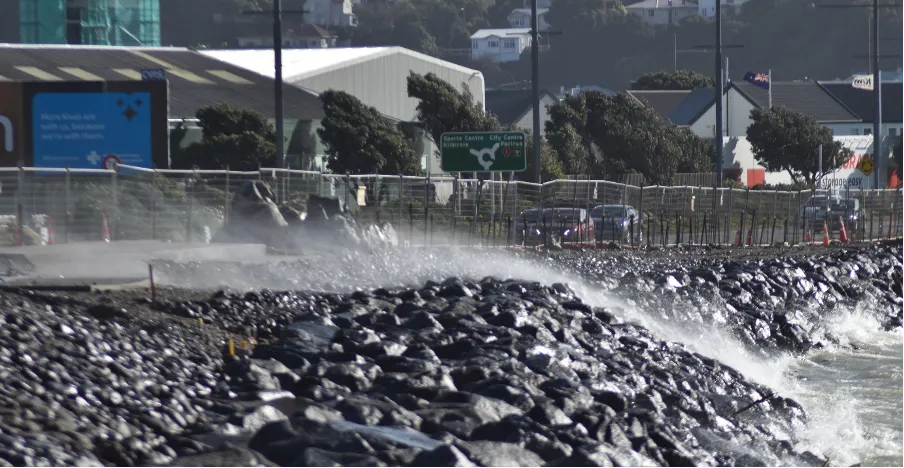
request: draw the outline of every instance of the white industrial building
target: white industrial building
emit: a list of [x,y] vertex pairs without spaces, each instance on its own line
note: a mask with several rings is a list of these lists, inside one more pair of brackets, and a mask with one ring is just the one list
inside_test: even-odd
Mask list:
[[[409,98],[407,92],[407,78],[411,72],[422,74],[431,73],[459,88],[467,86],[477,102],[483,103],[485,88],[483,76],[480,72],[399,47],[372,47],[368,48],[292,49],[283,50],[283,77],[285,82],[318,93],[331,89],[345,91],[388,117],[401,121],[416,121],[417,99]],[[226,63],[269,77],[274,77],[274,52],[267,50],[204,50],[203,54]],[[420,150],[426,168],[432,173],[441,173],[435,144],[427,140]]]

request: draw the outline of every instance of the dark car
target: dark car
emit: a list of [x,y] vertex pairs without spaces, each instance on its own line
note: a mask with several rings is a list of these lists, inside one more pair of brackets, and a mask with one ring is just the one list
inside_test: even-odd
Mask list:
[[539,210],[533,209],[524,211],[518,216],[515,228],[515,242],[530,245],[537,245],[545,242],[547,237],[563,242],[577,242],[592,241],[595,237],[595,227],[588,214],[587,210],[578,208],[547,208],[542,211],[542,217]]
[[634,242],[642,242],[642,237],[641,228],[642,222],[640,213],[631,205],[619,204],[613,205],[598,205],[592,209],[590,215],[596,227],[596,235],[597,241],[609,241],[614,240],[620,242],[626,242],[631,241],[632,219],[633,219]]
[[516,244],[536,244],[541,237],[541,233],[538,227],[539,209],[529,209],[520,213],[516,220],[514,227],[514,238]]
[[802,226],[811,228],[813,232],[821,232],[823,223],[827,224],[830,232],[840,232],[840,226],[839,217],[844,220],[845,228],[849,233],[853,233],[858,227],[861,208],[860,201],[854,198],[828,197],[824,195],[816,195],[809,198],[801,209],[800,222]]

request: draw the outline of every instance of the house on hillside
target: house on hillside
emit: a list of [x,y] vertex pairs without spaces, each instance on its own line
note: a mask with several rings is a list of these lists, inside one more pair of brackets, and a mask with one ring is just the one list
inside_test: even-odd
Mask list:
[[525,49],[531,46],[530,28],[507,28],[505,29],[481,29],[471,35],[471,60],[489,60],[495,62],[507,62],[518,61]]
[[[696,0],[699,15],[708,18],[713,18],[715,15],[715,10],[716,0]],[[722,0],[722,13],[731,15],[736,14],[740,11],[741,6],[749,0]]]
[[357,26],[357,18],[353,11],[353,0],[306,0],[304,7],[306,13],[303,17],[305,23],[321,26]]
[[698,5],[691,0],[644,0],[633,4],[625,6],[628,12],[640,17],[647,23],[659,27],[665,27],[671,24],[677,23],[683,19],[698,14]]
[[[305,23],[297,33],[290,29],[283,34],[283,46],[287,48],[297,48],[304,49],[308,48],[317,49],[333,48],[341,46],[338,36],[323,27]],[[273,48],[273,38],[270,34],[269,36],[250,36],[238,37],[237,41],[239,48]]]
[[[531,7],[514,9],[507,17],[510,26],[514,28],[531,28]],[[545,31],[549,29],[546,19],[547,8],[538,8],[537,12],[538,14],[539,31]]]
[[[533,130],[533,110],[532,91],[529,87],[519,89],[491,89],[486,91],[486,110],[495,115],[502,125],[513,125],[525,130]],[[545,89],[540,92],[540,111],[541,135],[545,134],[545,123],[548,119],[548,107],[560,101],[555,95]]]

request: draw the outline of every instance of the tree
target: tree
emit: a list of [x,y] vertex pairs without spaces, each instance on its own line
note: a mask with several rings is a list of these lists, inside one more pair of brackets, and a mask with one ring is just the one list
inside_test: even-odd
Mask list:
[[[540,149],[541,177],[542,181],[548,181],[566,178],[566,172],[560,159],[557,154],[545,139],[542,139]],[[522,131],[525,133],[526,149],[526,170],[515,174],[517,179],[526,182],[536,182],[535,175],[536,160],[533,148],[533,134],[531,130],[523,130],[516,128],[506,128],[506,130],[513,131]]]
[[481,104],[475,100],[466,86],[460,91],[451,84],[430,73],[423,75],[411,72],[407,81],[407,88],[408,96],[419,100],[417,107],[417,119],[431,136],[435,142],[439,142],[442,133],[457,131],[501,131],[501,126],[496,117],[484,110]]
[[192,144],[181,153],[181,161],[174,161],[174,166],[180,168],[221,169],[228,168],[239,171],[250,171],[257,170],[262,166],[273,166],[277,164],[274,130],[264,116],[251,110],[234,107],[227,103],[217,103],[200,109],[195,113],[202,131],[202,140]]
[[714,87],[714,80],[710,77],[691,70],[679,70],[675,72],[667,72],[663,71],[643,74],[631,85],[631,90],[691,90],[699,88],[710,88]]
[[610,97],[594,91],[568,97],[550,108],[551,119],[546,126],[546,131],[552,147],[568,168],[573,154],[581,153],[593,176],[614,179],[631,172],[642,173],[651,183],[668,184],[675,172],[703,172],[711,169],[708,155],[712,154],[712,146],[688,131],[665,121],[651,109],[641,104],[625,93]]
[[327,166],[333,173],[370,174],[384,173],[395,174],[420,174],[419,161],[415,156],[409,140],[398,127],[393,124],[373,107],[364,105],[361,101],[346,92],[330,90],[322,93],[320,98],[324,106],[325,116],[317,132],[325,146],[328,159]]
[[819,166],[817,151],[821,144],[823,148],[823,164],[824,172],[832,172],[847,163],[851,156],[851,151],[843,147],[842,143],[835,141],[829,128],[821,125],[813,118],[783,107],[756,108],[751,111],[752,122],[747,131],[747,139],[751,145],[756,159],[769,171],[787,171],[795,183],[805,182],[809,185],[815,184]]
[[586,125],[586,94],[582,93],[575,96],[568,96],[558,105],[549,106],[548,113],[549,119],[545,124],[545,135],[550,147],[559,157],[567,174],[588,174],[593,166],[595,159],[589,144],[590,140]]

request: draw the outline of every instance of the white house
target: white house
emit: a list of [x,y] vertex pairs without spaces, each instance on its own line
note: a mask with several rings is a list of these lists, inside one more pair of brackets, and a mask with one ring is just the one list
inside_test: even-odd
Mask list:
[[[507,18],[510,26],[514,28],[531,28],[531,8],[517,8],[510,13]],[[547,8],[538,8],[538,15],[539,31],[545,31],[549,29],[546,19]]]
[[471,35],[471,58],[475,60],[485,59],[495,62],[510,62],[519,60],[523,51],[531,46],[530,28],[509,28],[507,29],[481,29]]
[[[310,24],[306,24],[298,31],[288,30],[283,35],[283,46],[287,48],[295,48],[299,49],[312,48],[333,48],[338,46],[338,37],[324,28]],[[238,37],[238,44],[239,48],[272,48],[273,44],[273,38],[271,34],[270,36],[244,36]]]
[[664,27],[677,22],[687,17],[698,14],[698,6],[690,1],[686,0],[643,0],[643,1],[626,6],[627,11],[642,18],[646,22],[655,26]]
[[[715,15],[715,10],[716,0],[697,0],[697,4],[698,14],[706,18],[713,18]],[[722,9],[723,13],[732,14],[736,13],[740,7],[749,0],[722,0]]]
[[305,0],[304,8],[307,13],[303,17],[304,22],[320,26],[357,26],[357,18],[353,11],[353,0]]

